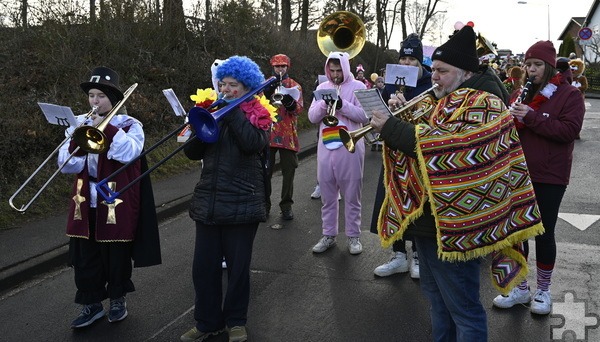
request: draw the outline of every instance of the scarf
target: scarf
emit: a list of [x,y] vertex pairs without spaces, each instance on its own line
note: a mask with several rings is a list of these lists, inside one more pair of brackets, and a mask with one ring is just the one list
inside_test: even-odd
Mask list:
[[[551,97],[556,90],[561,81],[561,75],[562,74],[558,73],[553,76],[543,89],[534,96],[531,102],[522,102],[526,104],[536,112],[541,106],[544,103]],[[521,129],[525,127],[524,123],[520,121],[516,118],[513,118],[517,129]],[[523,91],[523,88],[521,88],[518,95],[514,99],[511,103],[515,101],[519,98]]]
[[543,232],[540,214],[520,143],[512,118],[501,99],[487,92],[464,88],[455,91],[439,101],[435,108],[421,118],[421,123],[416,126],[417,159],[411,158],[398,151],[391,151],[386,147],[384,160],[386,196],[379,216],[378,231],[382,246],[387,247],[397,240],[401,239],[409,224],[422,215],[424,205],[428,202],[436,222],[436,231],[439,259],[447,261],[466,261],[493,253],[492,277],[495,287],[504,294],[526,277],[528,271],[522,244],[524,240]]

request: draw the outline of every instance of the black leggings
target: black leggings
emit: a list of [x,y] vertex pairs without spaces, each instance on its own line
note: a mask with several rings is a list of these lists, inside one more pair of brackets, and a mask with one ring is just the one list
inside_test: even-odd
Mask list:
[[[566,189],[566,185],[562,185],[539,183],[534,182],[533,185],[545,232],[541,235],[535,236],[536,258],[537,262],[547,265],[552,265],[555,263],[556,255],[555,228],[558,217],[560,205]],[[527,241],[525,243],[525,252],[527,256],[529,252],[529,247]]]

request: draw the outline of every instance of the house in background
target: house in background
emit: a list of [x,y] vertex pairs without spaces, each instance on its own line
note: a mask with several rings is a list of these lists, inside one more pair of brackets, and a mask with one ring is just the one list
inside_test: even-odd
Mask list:
[[572,17],[567,25],[558,38],[558,40],[564,41],[567,37],[571,37],[575,44],[575,52],[578,57],[583,56],[583,51],[582,46],[579,45],[578,39],[578,34],[584,23],[586,18],[584,17]]
[[587,28],[591,29],[592,35],[590,39],[584,40],[580,39],[578,34],[575,35],[576,39],[575,40],[576,46],[582,47],[582,55],[578,54],[578,58],[582,56],[586,63],[595,63],[600,62],[600,12],[599,10],[600,0],[595,0],[591,6],[580,28]]

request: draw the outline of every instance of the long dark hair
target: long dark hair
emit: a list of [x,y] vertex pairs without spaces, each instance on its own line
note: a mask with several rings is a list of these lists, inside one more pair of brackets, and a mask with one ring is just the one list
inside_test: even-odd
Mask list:
[[[534,84],[524,100],[525,104],[531,102],[536,95],[542,90],[557,73],[559,71],[555,67],[551,65],[544,61],[545,67],[544,73],[542,77],[542,82],[538,85]],[[522,82],[524,84],[529,76],[527,71],[523,73]]]

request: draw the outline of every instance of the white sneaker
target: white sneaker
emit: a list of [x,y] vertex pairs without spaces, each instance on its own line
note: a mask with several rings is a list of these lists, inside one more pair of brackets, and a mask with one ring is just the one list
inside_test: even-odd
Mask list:
[[408,267],[409,269],[407,258],[405,253],[399,252],[394,252],[392,258],[386,263],[375,268],[374,273],[376,275],[382,277],[388,276],[397,273],[403,273],[408,272]]
[[510,308],[517,304],[526,304],[530,302],[531,298],[529,290],[523,291],[518,288],[519,287],[514,287],[507,296],[502,295],[498,295],[497,297],[493,299],[493,305],[499,308]]
[[225,260],[225,258],[223,258],[222,263],[222,269],[226,269],[227,268],[227,264]]
[[342,198],[341,193],[338,192],[338,200],[339,202]]
[[412,258],[410,266],[410,274],[411,278],[415,279],[419,279],[420,277],[419,265],[418,254],[415,250],[415,252],[413,252]]
[[313,247],[312,251],[315,253],[321,253],[325,251],[331,247],[336,244],[335,236],[330,236],[324,235],[314,247]]
[[552,303],[551,296],[549,291],[542,291],[538,289],[535,293],[531,302],[530,311],[535,314],[544,315],[551,313],[552,309]]
[[321,198],[321,195],[320,188],[319,184],[317,184],[312,194],[311,195],[311,199],[317,199]]
[[348,246],[350,254],[355,255],[362,253],[362,245],[359,239],[359,237],[349,237],[348,240]]

